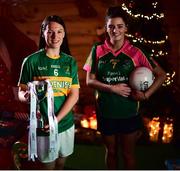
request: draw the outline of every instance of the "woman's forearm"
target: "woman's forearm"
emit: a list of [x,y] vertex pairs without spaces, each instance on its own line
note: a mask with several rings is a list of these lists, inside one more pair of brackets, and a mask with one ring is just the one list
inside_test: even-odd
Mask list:
[[77,102],[79,98],[79,89],[72,89],[70,94],[68,96],[65,102],[61,108],[57,116],[57,120],[58,122],[62,120],[68,113],[73,107]]

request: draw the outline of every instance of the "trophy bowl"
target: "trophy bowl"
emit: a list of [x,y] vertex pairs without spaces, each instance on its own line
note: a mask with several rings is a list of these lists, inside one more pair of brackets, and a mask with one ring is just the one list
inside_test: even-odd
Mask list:
[[45,81],[33,81],[33,83],[35,86],[35,90],[34,91],[36,92],[34,92],[36,95],[37,99],[39,102],[43,100],[45,98],[47,91],[47,82]]

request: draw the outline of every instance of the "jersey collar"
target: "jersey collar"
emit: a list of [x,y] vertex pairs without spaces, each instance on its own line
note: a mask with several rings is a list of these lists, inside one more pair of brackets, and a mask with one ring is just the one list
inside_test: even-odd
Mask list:
[[107,40],[108,39],[106,39],[104,44],[106,49],[111,52],[114,56],[118,56],[121,52],[125,52],[126,48],[128,48],[130,45],[130,43],[126,38],[123,45],[122,48],[118,49],[120,50],[115,51],[111,48]]

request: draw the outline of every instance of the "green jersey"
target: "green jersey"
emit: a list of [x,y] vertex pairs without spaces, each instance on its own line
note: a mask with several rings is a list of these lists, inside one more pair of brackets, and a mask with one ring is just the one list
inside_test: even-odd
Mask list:
[[[150,58],[146,54],[136,47],[135,47],[126,40],[122,48],[117,51],[113,51],[106,40],[105,43],[94,44],[91,52],[84,66],[84,70],[91,73],[96,75],[96,79],[102,83],[112,85],[120,83],[124,83],[128,84],[129,80],[129,76],[132,71],[137,67],[142,66],[149,68],[151,70],[156,66]],[[132,117],[138,114],[139,103],[130,97],[124,97],[116,94],[98,90],[96,95],[97,105],[97,113],[104,117],[109,118],[127,118]]]
[[[42,49],[24,59],[21,70],[20,78],[18,84],[18,86],[22,86],[20,87],[27,86],[28,81],[29,82],[35,81],[39,81],[47,79],[49,80],[52,86],[54,94],[54,107],[55,115],[57,115],[65,101],[69,93],[71,88],[79,88],[79,83],[77,69],[77,65],[75,59],[69,55],[68,55],[64,53],[60,53],[60,57],[55,58],[49,57],[47,56],[45,51]],[[72,111],[70,111],[60,122],[58,125],[58,133],[62,132],[66,130],[72,126],[74,122]],[[45,120],[47,120],[47,98],[45,97],[40,103],[40,111]]]

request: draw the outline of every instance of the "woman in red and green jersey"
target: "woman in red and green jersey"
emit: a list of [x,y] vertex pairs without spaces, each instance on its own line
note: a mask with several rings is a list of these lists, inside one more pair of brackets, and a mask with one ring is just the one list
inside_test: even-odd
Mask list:
[[[142,126],[142,122],[141,117],[138,112],[139,105],[139,101],[146,100],[161,86],[165,79],[165,73],[145,52],[134,46],[125,38],[125,34],[127,31],[127,20],[125,15],[122,11],[121,7],[110,7],[107,11],[105,27],[107,37],[103,43],[97,43],[93,46],[91,51],[83,68],[87,71],[86,81],[88,86],[96,89],[96,96],[98,129],[101,133],[106,149],[106,163],[108,169],[118,169],[118,139],[120,138],[121,151],[123,156],[125,169],[135,169],[135,163],[134,150],[135,144],[140,134]],[[144,92],[132,90],[128,83],[130,74],[135,68],[142,66],[150,68],[155,76],[154,82],[150,88]]]

